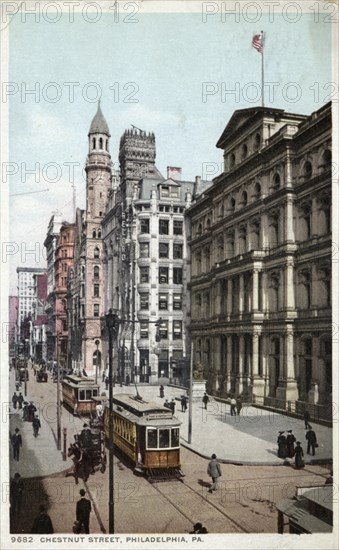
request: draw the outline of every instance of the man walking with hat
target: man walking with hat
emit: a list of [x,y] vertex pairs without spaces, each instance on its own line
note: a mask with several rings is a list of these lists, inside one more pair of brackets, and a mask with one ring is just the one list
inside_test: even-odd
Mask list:
[[89,534],[89,524],[91,508],[91,501],[85,498],[86,491],[84,489],[80,489],[80,495],[81,497],[76,506],[76,519],[79,523],[79,524],[83,526],[86,534]]

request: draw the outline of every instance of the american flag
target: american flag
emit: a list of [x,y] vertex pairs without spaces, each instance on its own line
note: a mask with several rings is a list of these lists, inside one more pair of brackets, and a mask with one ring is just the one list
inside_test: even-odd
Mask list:
[[253,36],[252,43],[253,48],[255,48],[258,52],[262,53],[264,48],[263,34],[257,34]]

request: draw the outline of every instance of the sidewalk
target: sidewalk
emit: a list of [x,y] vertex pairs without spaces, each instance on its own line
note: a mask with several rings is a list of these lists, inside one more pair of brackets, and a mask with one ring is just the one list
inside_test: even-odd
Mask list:
[[[253,407],[243,407],[240,416],[230,416],[230,405],[215,401],[211,397],[206,411],[201,402],[193,402],[192,423],[192,442],[188,444],[188,410],[183,414],[178,398],[184,393],[184,389],[166,386],[165,391],[165,399],[176,399],[176,417],[182,422],[181,431],[181,444],[209,460],[213,452],[221,462],[237,464],[262,465],[283,465],[286,461],[277,457],[277,443],[278,431],[292,429],[295,436],[303,446],[305,463],[329,462],[332,458],[332,428],[313,423],[319,445],[315,457],[307,454],[304,421]],[[63,461],[62,452],[57,450],[56,437],[57,430],[56,417],[56,384],[37,383],[33,378],[33,371],[30,371],[27,400],[33,400],[38,409],[41,423],[41,429],[38,437],[34,439],[32,424],[21,420],[21,411],[11,409],[10,418],[10,429],[12,434],[17,426],[22,436],[23,442],[19,461],[14,461],[11,454],[10,467],[11,477],[16,471],[24,478],[46,477],[64,472],[74,465],[70,457]],[[77,430],[81,431],[84,420],[76,417],[62,407],[61,420],[61,428],[67,428],[67,450]],[[159,386],[138,386],[138,391],[144,399],[163,404],[164,400],[159,398]],[[135,386],[114,386],[114,394],[127,393],[135,394]],[[14,389],[14,373],[11,373],[10,385],[11,389],[10,400]],[[100,390],[109,395],[103,383]],[[286,459],[293,464],[295,459]],[[63,447],[63,432],[61,442]]]

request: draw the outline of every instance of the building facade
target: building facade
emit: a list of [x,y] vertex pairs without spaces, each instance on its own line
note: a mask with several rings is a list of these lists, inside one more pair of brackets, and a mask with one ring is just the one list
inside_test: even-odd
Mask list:
[[18,309],[19,303],[18,296],[9,296],[9,313],[8,318],[9,322],[8,327],[8,336],[9,356],[10,358],[15,356],[16,352],[16,348],[18,325],[17,323],[18,319]]
[[68,330],[67,307],[67,295],[68,273],[74,264],[75,225],[64,221],[60,228],[59,236],[56,241],[55,258],[54,267],[55,277],[54,294],[55,298],[54,303],[54,323],[55,331],[54,336],[56,340],[55,355],[59,362],[61,367],[65,368],[69,366],[68,357]]
[[85,167],[86,175],[86,210],[76,210],[75,230],[74,268],[70,270],[68,297],[68,316],[70,336],[70,363],[73,369],[80,371],[84,369],[89,375],[93,375],[97,369],[101,370],[102,339],[101,318],[105,314],[104,296],[103,241],[101,223],[105,214],[108,197],[112,185],[113,169],[109,148],[110,133],[99,104],[97,112],[92,121],[88,135],[89,143],[89,151]]
[[203,366],[208,390],[219,396],[237,395],[276,408],[286,408],[289,401],[300,411],[312,404],[324,412],[331,402],[331,126],[331,106],[327,105],[309,116],[287,113],[281,110],[262,107],[235,111],[217,144],[224,154],[224,171],[192,206],[188,212],[192,229],[191,250],[192,268],[191,289],[192,311],[192,334],[194,345],[194,362]]
[[27,340],[27,331],[25,331],[25,338],[21,333],[21,327],[24,322],[27,324],[27,319],[31,318],[33,310],[33,304],[36,304],[37,295],[36,294],[37,287],[36,286],[35,276],[46,273],[46,269],[42,268],[32,268],[18,267],[16,271],[18,275],[18,328],[19,326],[18,337],[19,341],[21,344],[25,343],[21,340]]

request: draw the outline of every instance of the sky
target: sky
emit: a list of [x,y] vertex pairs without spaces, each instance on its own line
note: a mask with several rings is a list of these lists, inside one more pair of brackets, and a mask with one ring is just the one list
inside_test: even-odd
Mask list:
[[308,115],[329,101],[331,90],[331,25],[312,13],[301,12],[299,19],[292,23],[295,13],[279,11],[272,17],[263,13],[251,23],[248,15],[223,19],[221,13],[202,17],[201,13],[133,13],[122,7],[119,14],[101,12],[96,21],[90,22],[90,12],[74,14],[74,22],[67,12],[52,24],[53,8],[40,15],[39,22],[34,15],[16,14],[9,23],[9,84],[2,96],[9,108],[9,169],[16,173],[9,177],[10,235],[13,251],[10,261],[10,292],[16,294],[16,267],[46,266],[43,244],[49,221],[54,211],[60,211],[66,221],[73,221],[72,182],[76,188],[76,205],[83,208],[85,204],[85,189],[84,166],[88,149],[88,132],[100,96],[102,109],[111,132],[110,151],[116,167],[121,134],[132,124],[146,131],[155,132],[157,151],[157,167],[166,176],[166,166],[181,166],[183,179],[191,180],[198,175],[210,179],[220,173],[222,166],[222,151],[214,147],[234,110],[261,105],[258,91],[261,80],[261,56],[251,45],[252,35],[265,30],[265,77],[266,105]]

